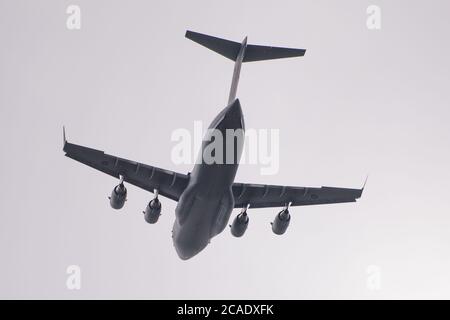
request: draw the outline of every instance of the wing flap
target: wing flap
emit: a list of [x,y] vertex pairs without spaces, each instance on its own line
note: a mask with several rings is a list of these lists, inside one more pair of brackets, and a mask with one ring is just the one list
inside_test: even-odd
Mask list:
[[121,175],[124,177],[124,181],[148,191],[153,192],[155,188],[162,195],[177,202],[188,183],[190,177],[187,175],[155,167],[129,160],[106,154],[102,151],[70,143],[65,142],[64,149],[66,156],[100,171],[117,178]]
[[337,203],[354,202],[361,196],[363,189],[356,189],[329,187],[322,187],[318,188],[269,185],[255,184],[235,183],[232,188],[235,201],[235,207],[243,207],[249,204],[253,208],[276,207],[280,207],[284,206],[290,202],[292,206],[312,205]]

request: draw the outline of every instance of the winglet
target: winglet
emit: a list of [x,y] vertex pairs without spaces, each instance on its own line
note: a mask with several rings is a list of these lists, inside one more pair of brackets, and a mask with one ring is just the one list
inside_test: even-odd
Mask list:
[[67,142],[65,130],[65,126],[63,126],[63,149],[64,151],[64,146],[65,148]]
[[364,189],[366,185],[369,175],[367,175],[361,190],[361,192],[365,190]]

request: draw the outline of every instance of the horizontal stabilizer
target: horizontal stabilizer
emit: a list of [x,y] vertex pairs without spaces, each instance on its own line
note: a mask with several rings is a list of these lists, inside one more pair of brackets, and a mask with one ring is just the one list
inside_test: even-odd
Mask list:
[[[236,61],[238,57],[242,44],[240,43],[203,34],[191,31],[186,31],[186,38],[187,38],[222,55],[231,60]],[[245,53],[242,62],[248,62],[266,60],[303,56],[307,50],[303,49],[285,48],[268,46],[252,45],[250,44],[245,46]]]
[[240,43],[235,42],[215,37],[191,31],[187,31],[185,37],[209,49],[218,53],[231,60],[235,61],[238,55],[241,45]]
[[250,62],[255,61],[276,59],[303,56],[307,50],[303,49],[286,48],[266,46],[254,45],[247,45],[243,62]]

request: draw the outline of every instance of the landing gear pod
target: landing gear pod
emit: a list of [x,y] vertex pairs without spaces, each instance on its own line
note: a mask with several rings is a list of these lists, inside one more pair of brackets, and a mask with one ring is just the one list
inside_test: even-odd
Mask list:
[[157,222],[161,214],[161,210],[162,206],[161,203],[158,198],[158,190],[154,190],[155,197],[148,204],[145,210],[144,212],[143,210],[145,221],[148,223],[153,224]]
[[237,215],[230,226],[231,228],[231,234],[236,237],[240,237],[243,236],[248,226],[249,220],[249,218],[247,214],[247,210],[249,206],[248,205],[242,209],[241,213]]
[[127,194],[127,190],[123,182],[124,179],[123,176],[120,176],[120,183],[113,189],[110,197],[109,198],[111,207],[115,209],[120,209],[123,207],[126,200]]
[[272,223],[272,230],[275,234],[280,235],[284,234],[286,231],[289,225],[291,217],[290,218],[289,209],[290,203],[280,212],[279,212]]

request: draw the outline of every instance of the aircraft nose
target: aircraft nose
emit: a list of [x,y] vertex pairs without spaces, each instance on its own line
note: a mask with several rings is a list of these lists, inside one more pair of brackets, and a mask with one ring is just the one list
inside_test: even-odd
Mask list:
[[186,249],[181,247],[177,245],[176,244],[175,248],[178,255],[180,259],[185,260],[187,260],[191,258],[197,254],[198,253],[191,250],[186,250]]
[[181,241],[177,240],[179,241],[174,241],[174,243],[175,249],[179,258],[183,260],[187,260],[193,257],[199,253],[206,245],[205,246],[203,245],[199,247],[198,245],[189,241]]
[[182,227],[175,221],[175,223],[172,236],[173,236],[173,243],[178,256],[183,260],[187,260],[191,258],[197,254],[205,248],[208,242],[208,241],[201,237],[202,233],[200,232],[189,232],[193,230],[186,230]]

